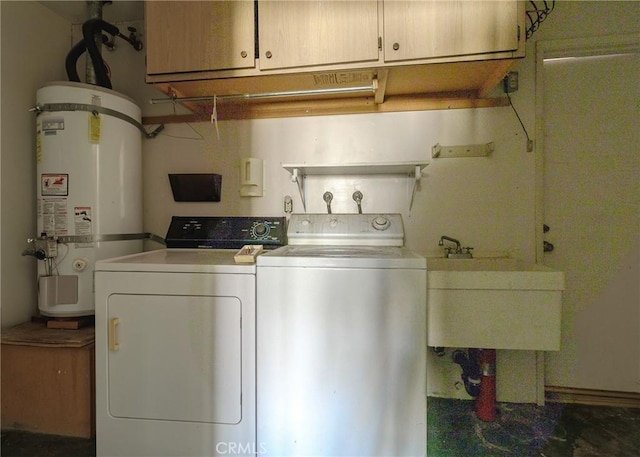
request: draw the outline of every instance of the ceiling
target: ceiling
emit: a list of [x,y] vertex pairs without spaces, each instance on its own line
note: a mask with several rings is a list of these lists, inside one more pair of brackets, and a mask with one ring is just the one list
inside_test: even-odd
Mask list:
[[[121,22],[128,22],[142,20],[144,15],[143,1],[118,0],[114,0],[103,6],[103,20],[114,23]],[[54,1],[44,0],[39,2],[56,13],[69,21],[73,24],[81,24],[87,20],[87,2],[74,0],[72,1]]]

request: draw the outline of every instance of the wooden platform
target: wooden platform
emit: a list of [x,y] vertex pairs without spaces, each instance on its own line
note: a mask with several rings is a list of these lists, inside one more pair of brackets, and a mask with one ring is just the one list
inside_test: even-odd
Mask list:
[[48,329],[71,329],[76,330],[81,328],[95,325],[95,316],[88,316],[69,318],[38,316],[31,319],[35,322],[45,322]]
[[47,323],[43,322],[27,322],[8,329],[3,331],[0,339],[2,344],[28,346],[53,347],[67,347],[80,348],[94,343],[95,339],[95,330],[93,326],[88,326],[72,331],[65,328],[48,328]]
[[1,340],[1,421],[3,429],[14,429],[42,433],[90,438],[95,435],[95,359],[94,352],[95,334],[93,325],[74,330],[47,328],[46,322],[28,322],[2,331]]

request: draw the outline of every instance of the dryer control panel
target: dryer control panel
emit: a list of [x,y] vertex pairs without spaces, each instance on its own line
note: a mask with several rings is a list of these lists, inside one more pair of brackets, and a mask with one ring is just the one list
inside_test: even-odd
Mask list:
[[273,249],[286,244],[286,219],[281,217],[191,217],[173,216],[166,237],[167,248],[197,248],[220,249],[239,249],[248,244],[261,244],[266,249]]

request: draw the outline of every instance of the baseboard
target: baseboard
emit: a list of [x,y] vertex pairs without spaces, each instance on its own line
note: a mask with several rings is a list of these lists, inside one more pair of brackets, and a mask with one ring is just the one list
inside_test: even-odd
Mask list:
[[590,405],[611,406],[621,407],[640,408],[640,393],[611,391],[551,386],[545,386],[545,401],[552,403],[569,403]]

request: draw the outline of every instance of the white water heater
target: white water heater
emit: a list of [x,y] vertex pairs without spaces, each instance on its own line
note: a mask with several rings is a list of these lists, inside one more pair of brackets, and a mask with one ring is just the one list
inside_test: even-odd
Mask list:
[[134,253],[142,251],[142,218],[141,133],[139,129],[141,112],[131,99],[112,90],[97,86],[72,82],[53,82],[37,90],[36,147],[37,175],[37,230],[45,247],[38,263],[38,302],[40,313],[46,316],[61,317],[94,315],[93,273],[95,260]]

